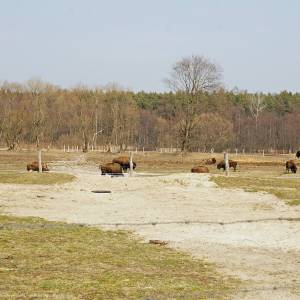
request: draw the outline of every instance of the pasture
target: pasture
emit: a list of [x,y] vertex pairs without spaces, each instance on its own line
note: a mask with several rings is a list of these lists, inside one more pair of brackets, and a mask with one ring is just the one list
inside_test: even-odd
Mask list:
[[[26,163],[36,160],[36,153],[31,151],[10,152],[0,151],[0,174],[11,174],[9,185],[2,180],[0,196],[0,209],[2,213],[22,217],[42,217],[54,223],[39,219],[1,218],[6,234],[0,245],[0,252],[13,259],[4,260],[6,264],[0,275],[7,286],[11,286],[10,297],[22,291],[31,294],[68,296],[77,299],[83,296],[80,291],[92,299],[96,297],[111,299],[168,296],[177,299],[209,298],[250,299],[296,299],[300,297],[299,248],[300,243],[299,226],[299,185],[300,179],[298,174],[286,174],[284,164],[293,155],[268,156],[231,154],[229,158],[238,161],[238,170],[227,177],[215,165],[209,166],[210,174],[191,174],[190,170],[204,159],[214,157],[219,161],[223,158],[222,154],[193,153],[186,155],[149,152],[133,154],[138,167],[133,177],[126,176],[117,178],[100,175],[98,167],[100,163],[110,162],[118,154],[95,152],[83,153],[55,151],[45,151],[42,156],[51,169],[48,174],[26,173]],[[48,175],[65,176],[69,176],[65,184],[46,183],[35,185],[30,181],[31,175],[45,183]],[[150,239],[166,241],[168,246],[148,245]],[[25,228],[11,227],[7,231],[5,223],[26,223]],[[96,189],[110,190],[111,194],[95,194],[90,192]],[[40,264],[33,262],[35,257],[25,253],[37,253]],[[19,186],[19,176],[30,178]],[[13,287],[12,280],[17,277],[19,281]],[[45,270],[39,269],[39,265],[50,266]],[[37,222],[43,229],[31,226]],[[24,260],[18,249],[26,254]],[[79,227],[78,223],[93,227]],[[52,251],[57,246],[59,255]],[[60,224],[53,228],[51,224]]]

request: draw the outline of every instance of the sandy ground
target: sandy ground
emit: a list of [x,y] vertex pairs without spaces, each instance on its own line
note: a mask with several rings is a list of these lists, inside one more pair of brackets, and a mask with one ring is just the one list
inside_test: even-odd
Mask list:
[[[236,276],[242,280],[242,286],[235,294],[234,299],[300,299],[300,222],[276,220],[276,218],[300,217],[300,207],[290,207],[274,197],[263,193],[249,193],[239,190],[225,190],[218,188],[210,181],[208,175],[188,174],[161,175],[157,174],[137,174],[133,177],[115,177],[101,176],[96,167],[75,166],[71,162],[56,166],[53,170],[75,174],[78,179],[74,182],[64,185],[46,186],[0,185],[0,209],[8,213],[23,216],[37,216],[52,220],[89,224],[111,229],[130,229],[146,239],[158,239],[168,241],[170,246],[190,253],[194,256],[215,263],[221,273]],[[97,194],[90,192],[96,189],[112,190],[111,194]],[[129,225],[133,223],[159,223],[160,221],[166,224]],[[122,226],[104,225],[104,223],[122,223]],[[186,221],[194,221],[199,223],[183,224]],[[257,220],[257,222],[245,222],[245,220]],[[225,224],[229,222],[237,222],[232,224]],[[260,221],[261,219],[275,219]]]

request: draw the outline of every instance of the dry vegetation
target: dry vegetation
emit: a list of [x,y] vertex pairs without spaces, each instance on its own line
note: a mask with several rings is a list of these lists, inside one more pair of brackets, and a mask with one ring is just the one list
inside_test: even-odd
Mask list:
[[[69,182],[75,179],[74,175],[59,173],[49,173],[45,172],[41,174],[34,172],[26,172],[26,164],[37,160],[37,156],[35,151],[20,151],[16,152],[10,151],[0,151],[0,183],[15,184],[61,184]],[[43,159],[46,161],[54,162],[58,160],[68,160],[72,158],[72,155],[64,155],[63,153],[49,152],[45,152],[43,155]]]
[[256,192],[260,191],[270,193],[285,201],[288,205],[300,205],[300,178],[298,174],[286,174],[284,170],[284,166],[281,166],[280,162],[275,162],[275,166],[265,165],[242,165],[238,173],[231,172],[230,177],[222,176],[214,176],[210,179],[223,188],[240,188],[250,192]]
[[192,258],[163,246],[146,244],[126,232],[118,231],[103,231],[78,225],[50,222],[35,218],[19,218],[0,216],[0,289],[1,299],[128,299],[155,298],[189,299],[193,298],[202,299],[212,298],[219,299],[228,299],[237,281],[227,278],[226,280],[216,273],[213,266]]
[[6,172],[0,172],[0,183],[7,184],[40,184],[44,185],[55,184],[61,184],[69,182],[75,179],[75,176],[69,174],[55,173],[44,173],[40,174],[36,173]]

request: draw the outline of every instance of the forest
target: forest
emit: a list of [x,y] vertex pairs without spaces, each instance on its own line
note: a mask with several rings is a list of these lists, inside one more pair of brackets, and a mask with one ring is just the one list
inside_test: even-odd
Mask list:
[[[109,152],[113,146],[123,151],[132,147],[149,151],[159,148],[174,148],[180,151],[220,151],[237,149],[248,152],[267,151],[294,151],[300,148],[300,93],[283,92],[274,94],[252,93],[236,89],[229,91],[224,89],[220,83],[220,74],[217,68],[204,58],[196,56],[184,59],[176,63],[167,82],[171,92],[135,92],[123,89],[114,84],[93,88],[82,85],[67,89],[36,79],[29,80],[23,84],[4,81],[0,86],[0,145],[11,150],[26,146],[33,146],[49,148],[61,148],[65,145],[78,145],[84,151],[88,151],[91,147],[106,146]],[[202,82],[204,69],[205,73],[213,72]]]

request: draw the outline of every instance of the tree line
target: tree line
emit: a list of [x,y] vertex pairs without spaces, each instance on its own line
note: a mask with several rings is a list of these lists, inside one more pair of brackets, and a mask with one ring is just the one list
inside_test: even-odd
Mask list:
[[40,147],[60,147],[64,145],[80,145],[83,151],[88,151],[88,145],[106,145],[108,150],[113,146],[117,146],[120,150],[126,150],[129,146],[153,150],[157,148],[172,147],[184,151],[221,151],[235,148],[249,152],[274,149],[297,150],[300,145],[300,94],[284,91],[277,94],[255,94],[244,91],[226,91],[221,85],[221,72],[216,65],[202,57],[192,56],[176,63],[166,83],[171,88],[170,92],[159,93],[149,92],[134,92],[122,89],[115,85],[110,85],[100,88],[90,88],[80,85],[67,90],[39,80],[30,80],[24,84],[3,82],[0,87],[0,143],[12,151],[25,144]]

